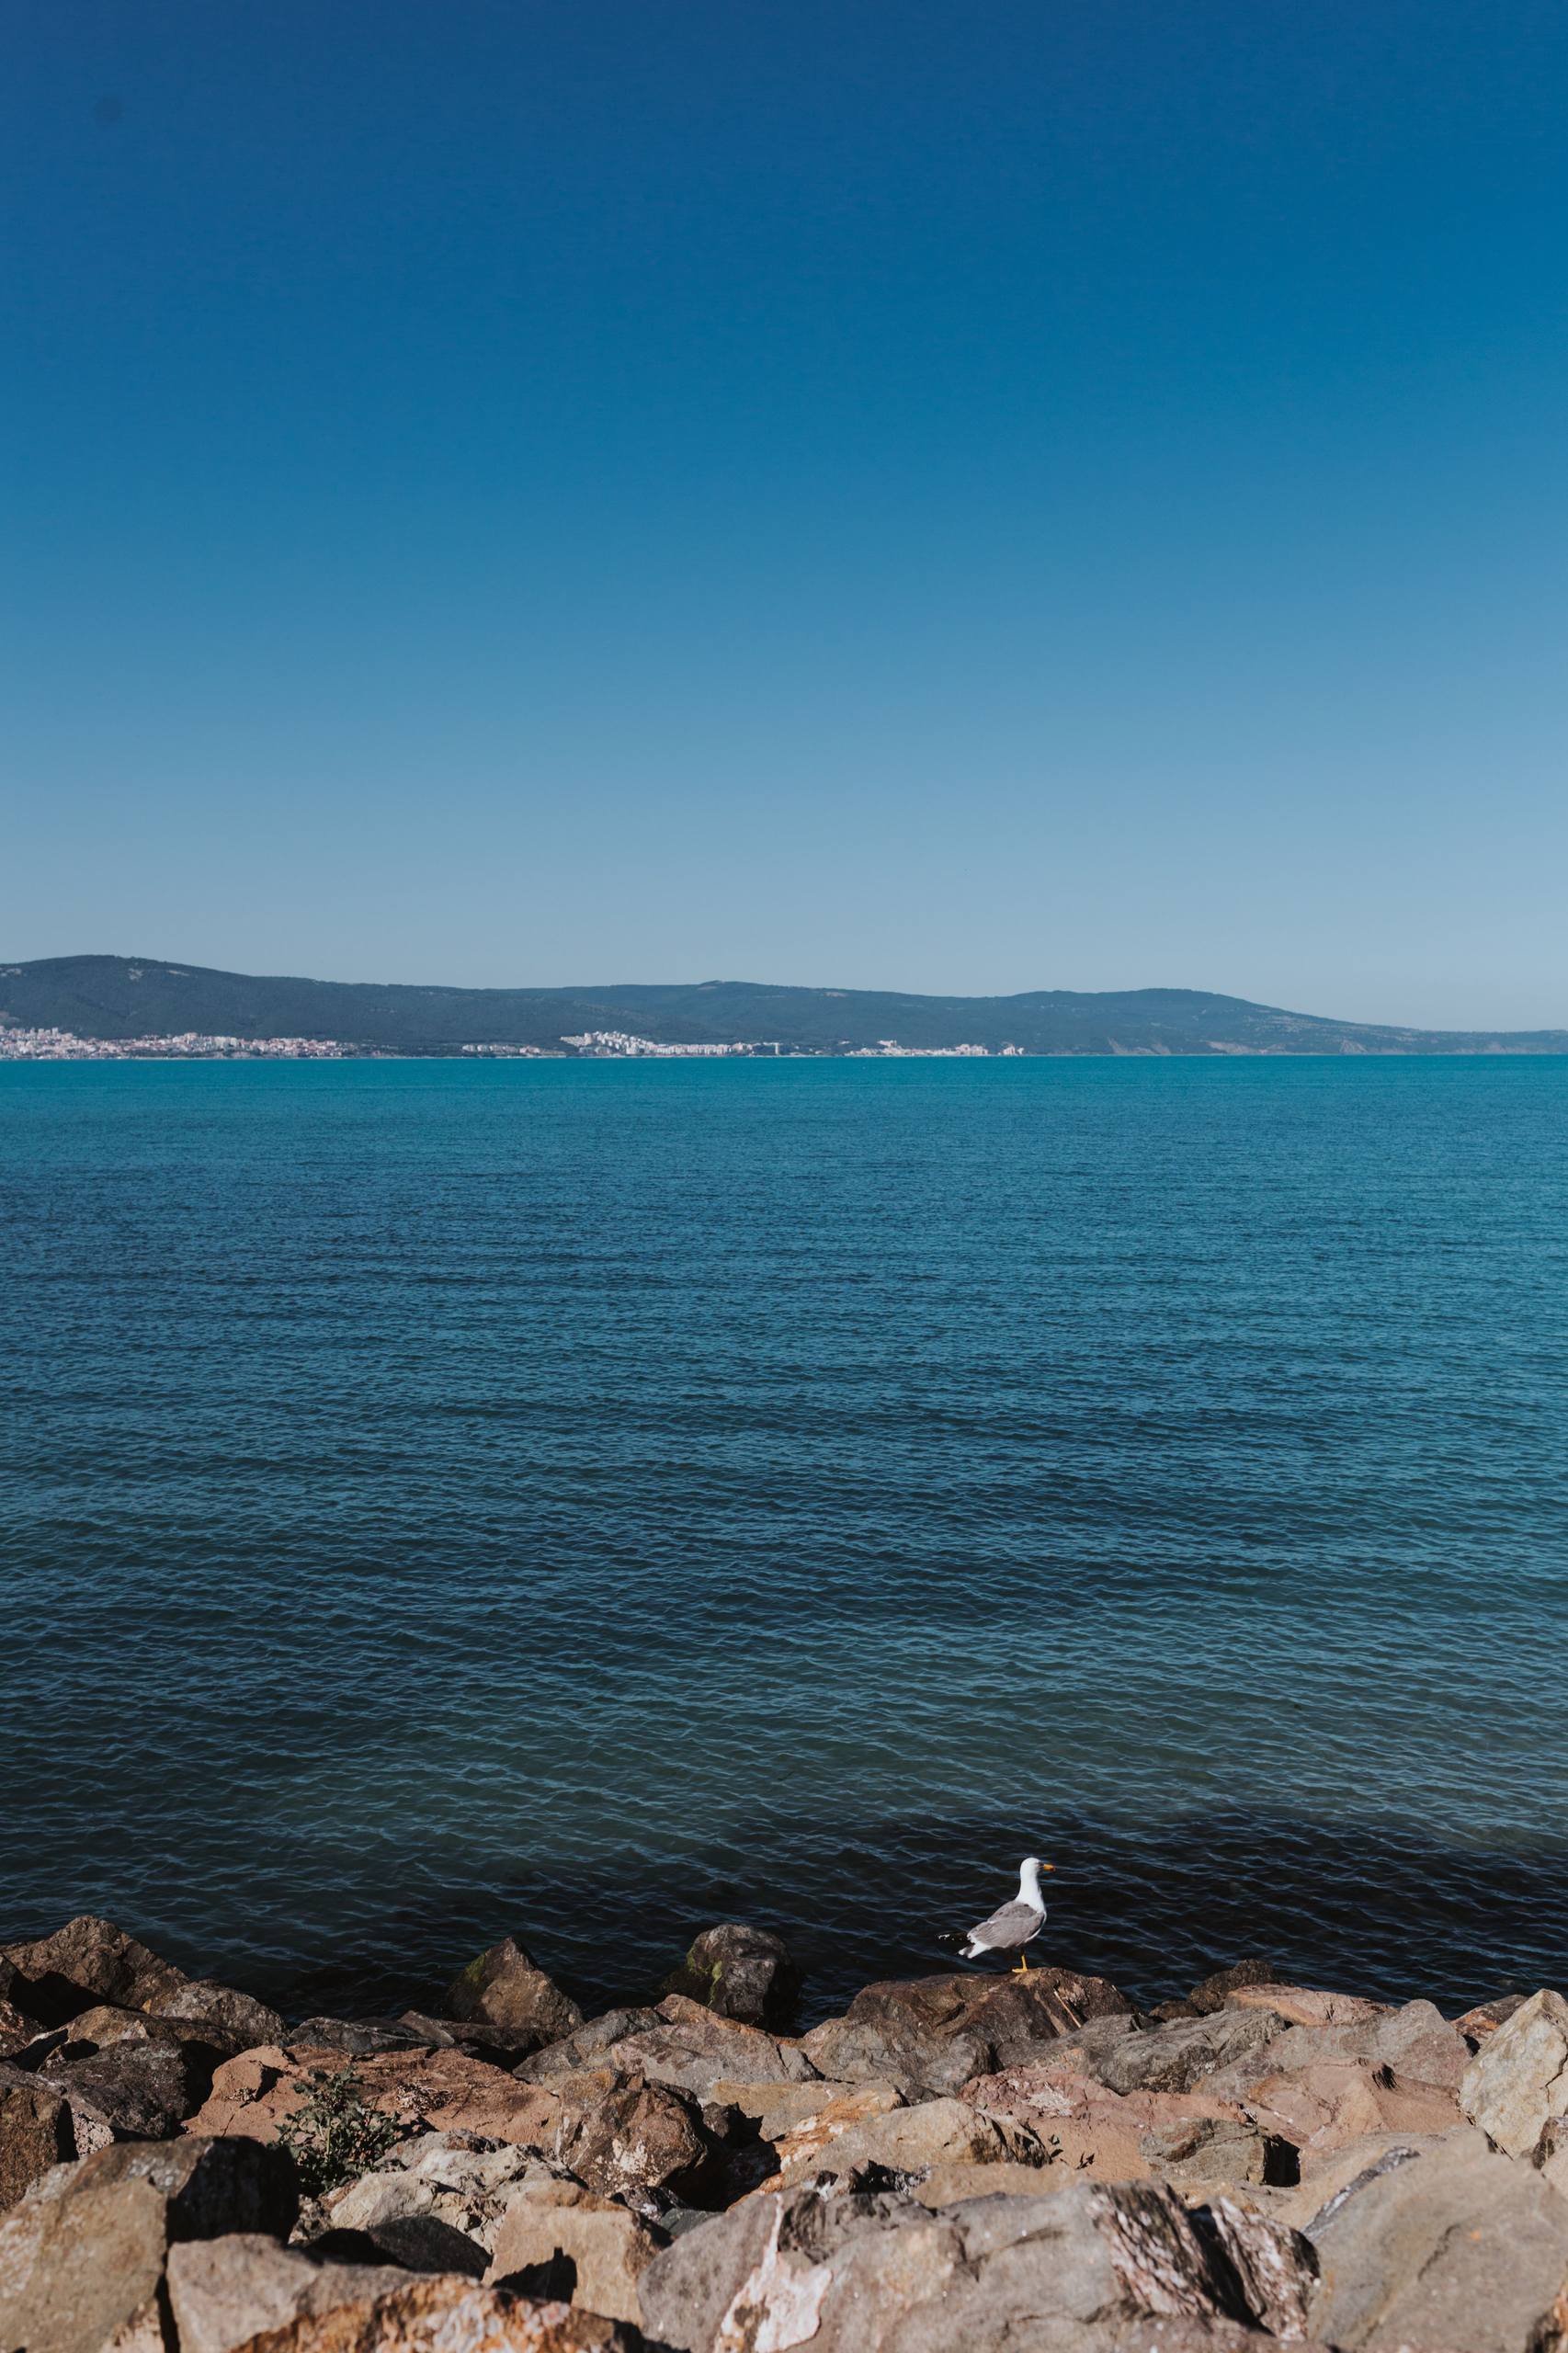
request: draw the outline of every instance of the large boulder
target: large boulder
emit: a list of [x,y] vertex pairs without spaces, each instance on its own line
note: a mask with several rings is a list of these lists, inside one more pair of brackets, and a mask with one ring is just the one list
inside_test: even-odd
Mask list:
[[122,2333],[137,2346],[162,2342],[160,2286],[170,2245],[233,2231],[286,2234],[298,2207],[292,2168],[283,2153],[250,2144],[187,2140],[175,2145],[120,2143],[43,2177],[0,2222],[0,2345],[37,2353],[97,2353]]
[[163,2140],[171,2137],[203,2103],[214,2074],[210,2053],[171,2039],[125,2038],[82,2056],[51,2055],[40,2077],[59,2090],[71,2105],[79,2148],[103,2144],[106,2140]]
[[0,2211],[13,2206],[33,2183],[55,2165],[77,2154],[72,2110],[62,2090],[42,2078],[0,2063]]
[[717,2015],[775,2029],[789,2024],[801,1989],[801,1976],[783,1940],[771,1932],[739,1923],[728,1923],[704,1929],[693,1941],[680,1968],[666,1980],[661,1991],[666,1995],[679,1995],[700,2003]]
[[363,2302],[407,2285],[405,2274],[393,2265],[371,2266],[326,2262],[259,2234],[239,2234],[173,2245],[167,2254],[166,2290],[180,2353],[231,2353],[258,2335],[284,2326],[302,2315],[315,2316],[346,2303]]
[[1555,1991],[1542,1989],[1496,2026],[1470,2061],[1460,2086],[1459,2097],[1463,2113],[1501,2150],[1515,2157],[1537,2157],[1549,2125],[1568,2120],[1568,2000]]
[[903,2097],[897,2087],[881,2081],[848,2086],[819,2079],[807,2083],[740,2087],[734,2096],[737,2109],[755,2124],[759,2145],[768,2159],[750,2187],[756,2187],[778,2173],[795,2178],[810,2171],[810,2163],[851,2128],[905,2106]]
[[519,2300],[496,2288],[461,2279],[438,2277],[415,2279],[388,2291],[300,2316],[248,2340],[247,2353],[633,2353],[637,2335],[607,2317],[574,2309],[562,2302]]
[[188,1982],[183,1972],[109,1922],[95,1915],[79,1915],[51,1936],[0,1949],[17,1978],[6,1994],[24,2012],[49,2026],[62,2023],[88,2007],[104,2003],[132,2008],[151,2008],[176,1994]]
[[963,2087],[962,2098],[994,2117],[1006,2117],[1034,2131],[1052,2154],[1052,2179],[1084,2174],[1101,2181],[1167,2178],[1185,2188],[1218,2183],[1256,2186],[1294,2177],[1288,2156],[1239,2104],[1199,2088],[1178,2093],[1139,2089],[1121,2094],[1058,2061],[974,2079]]
[[172,1992],[160,1995],[154,2006],[159,2018],[200,2027],[206,2039],[224,2056],[234,2056],[241,2051],[284,2040],[287,2030],[280,2015],[250,1995],[212,1981],[190,1979]]
[[[482,2019],[462,2020],[441,2018],[413,2009],[403,2012],[393,2023],[408,2044],[432,2048],[456,2048],[497,2065],[514,2068],[540,2050],[534,2029],[498,2026]],[[562,2048],[561,2042],[543,2046],[545,2052]]]
[[[498,2141],[536,2147],[548,2147],[561,2120],[561,2105],[551,2090],[519,2083],[512,2075],[457,2050],[380,2052],[349,2063],[354,2095],[369,2110],[388,2120],[401,2138],[423,2131],[466,2131]],[[341,2054],[291,2045],[260,2047],[226,2063],[216,2071],[210,2094],[187,2128],[194,2132],[244,2135],[270,2142],[312,2097],[322,2078],[340,2074],[346,2063]]]
[[873,1984],[858,1995],[843,2016],[824,2021],[804,2037],[799,2048],[819,2074],[840,2080],[886,2079],[896,2083],[910,2096],[952,2094],[976,2075],[1023,2063],[1094,2020],[1113,2018],[1131,2027],[1132,2006],[1109,1982],[1043,1966],[1025,1975],[957,1973]]
[[548,2144],[551,2156],[595,2191],[654,2211],[665,2201],[702,2204],[717,2169],[718,2153],[696,2107],[668,2085],[605,2072],[566,2080],[552,2088],[560,2105],[560,2121]]
[[534,2052],[514,2068],[519,2080],[545,2083],[608,2063],[612,2048],[636,2035],[659,2028],[662,2022],[659,2010],[646,2006],[619,2007],[589,2020],[569,2034]]
[[[738,2020],[724,2018],[684,1996],[671,1995],[661,2001],[655,2012],[628,2033],[600,2046],[594,2065],[664,2084],[703,2100],[729,2097],[730,2086],[810,2080],[817,2072],[799,2044]],[[518,2071],[520,2079],[555,2081],[555,2068],[534,2059]]]
[[1112,2353],[1128,2327],[1160,2317],[1212,2325],[1229,2321],[1298,2336],[1315,2267],[1304,2240],[1234,2208],[1189,2211],[1173,2195],[1154,2188],[1100,2188],[1076,2182],[1050,2197],[988,2196],[931,2212],[912,2200],[884,2193],[822,2198],[813,2188],[757,2197],[676,2240],[643,2273],[640,2290],[644,2328],[682,2353],[755,2353],[808,2343],[815,2353]]
[[559,2039],[583,2025],[583,2013],[514,1938],[508,1938],[478,1955],[450,1985],[446,2000],[450,2016],[456,2019],[483,2021],[531,2038],[536,2048]]
[[1257,2052],[1281,2033],[1281,2021],[1269,2011],[1226,2007],[1212,2014],[1167,2023],[1151,2031],[1127,2035],[1106,2051],[1102,2058],[1089,2069],[1108,2087],[1120,2094],[1142,2090],[1175,2093],[1188,2091],[1229,2063]]
[[620,2203],[599,2197],[577,2184],[559,2181],[520,2189],[509,2199],[494,2228],[489,2279],[525,2293],[537,2292],[533,2282],[561,2279],[569,2266],[572,2283],[569,2302],[617,2320],[635,2324],[640,2320],[638,2280],[666,2241],[647,2222]]
[[1416,2146],[1389,2135],[1347,2182],[1342,2181],[1303,2229],[1317,2251],[1321,2278],[1309,2309],[1312,2328],[1347,2353],[1395,2345],[1463,2347],[1465,2353],[1560,2353],[1568,2341],[1568,2202],[1530,2170],[1490,2151],[1481,2134],[1462,2127]]
[[[1303,2170],[1311,2170],[1327,2154],[1369,2134],[1396,2131],[1411,2133],[1442,2132],[1460,2120],[1456,2094],[1471,2055],[1465,2040],[1429,2003],[1416,2002],[1335,2023],[1290,2026],[1203,2080],[1207,2091],[1243,2102],[1260,2127],[1299,2148]],[[1233,2009],[1221,2015],[1241,2018],[1248,2013]]]
[[1263,1982],[1236,1986],[1228,1994],[1223,2007],[1259,2008],[1274,2013],[1288,2025],[1323,2026],[1361,2023],[1386,2015],[1392,2006],[1362,1997],[1320,1989]]
[[[324,2198],[310,2222],[309,2236],[319,2244],[340,2246],[358,2242],[411,2268],[449,2269],[483,2274],[493,2252],[494,2231],[510,2200],[523,2190],[551,2186],[562,2170],[540,2152],[464,2132],[421,2133],[390,2152],[378,2165]],[[447,2260],[430,2260],[444,2245]]]
[[907,2106],[891,2107],[851,2122],[833,2137],[802,2147],[799,2143],[781,2155],[779,2186],[788,2188],[803,2179],[848,2178],[869,2166],[912,2177],[928,2174],[933,2167],[1016,2165],[1040,2168],[1048,2163],[1048,2150],[1035,2131],[1007,2117],[993,2117],[958,2099],[945,2097]]
[[1237,1991],[1277,1984],[1277,1974],[1271,1963],[1262,1958],[1248,1958],[1210,1973],[1191,1989],[1187,1998],[1192,2011],[1199,2015],[1207,2015],[1222,2008]]
[[317,2014],[303,2020],[288,2032],[286,2039],[295,2046],[332,2052],[345,2057],[362,2057],[391,2052],[421,2051],[436,2047],[437,2039],[402,2018],[342,2018]]

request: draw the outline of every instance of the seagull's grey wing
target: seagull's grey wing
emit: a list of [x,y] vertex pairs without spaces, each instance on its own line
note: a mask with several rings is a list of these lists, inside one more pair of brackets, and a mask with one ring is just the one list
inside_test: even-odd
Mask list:
[[1021,1945],[1033,1937],[1043,1922],[1044,1912],[1025,1901],[1016,1900],[1004,1905],[970,1931],[971,1943],[995,1949],[1008,1949]]

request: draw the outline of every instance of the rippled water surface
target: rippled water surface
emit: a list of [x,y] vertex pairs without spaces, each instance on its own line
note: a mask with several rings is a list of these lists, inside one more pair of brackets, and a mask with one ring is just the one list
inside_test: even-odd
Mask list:
[[810,1965],[815,2009],[869,1977],[941,1964],[934,1933],[990,1908],[1026,1849],[1054,1860],[1053,1950],[1152,1996],[1249,1949],[1310,1978],[1450,2000],[1568,1974],[1568,1063],[1460,1062],[0,1066],[0,1937],[100,1909],[180,1957],[305,2006],[426,1997],[478,1943],[514,1930],[587,1999],[642,1990],[704,1920],[749,1915],[784,1927]]

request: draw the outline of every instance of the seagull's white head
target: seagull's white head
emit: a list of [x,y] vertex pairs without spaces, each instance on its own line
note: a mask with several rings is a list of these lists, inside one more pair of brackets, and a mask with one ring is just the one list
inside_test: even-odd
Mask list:
[[1020,1865],[1020,1893],[1028,1897],[1037,1903],[1040,1903],[1040,1873],[1052,1871],[1053,1866],[1036,1857],[1027,1857]]

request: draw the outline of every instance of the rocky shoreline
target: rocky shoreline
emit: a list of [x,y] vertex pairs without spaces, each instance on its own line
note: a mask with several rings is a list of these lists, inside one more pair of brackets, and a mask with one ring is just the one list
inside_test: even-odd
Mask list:
[[242,1991],[187,1976],[110,1923],[83,1916],[46,1938],[0,1947],[0,2353],[1263,2353],[1271,2345],[1385,2353],[1568,2353],[1568,2000],[1549,1989],[1447,2018],[1425,2000],[1396,2006],[1279,1982],[1265,1961],[1244,1961],[1146,2014],[1107,1981],[1046,1964],[1019,1976],[968,1972],[874,1984],[806,2034],[791,2032],[800,1982],[778,1938],[734,1923],[707,1930],[649,2002],[588,2018],[511,1938],[457,1975],[437,2015],[291,2022]]

